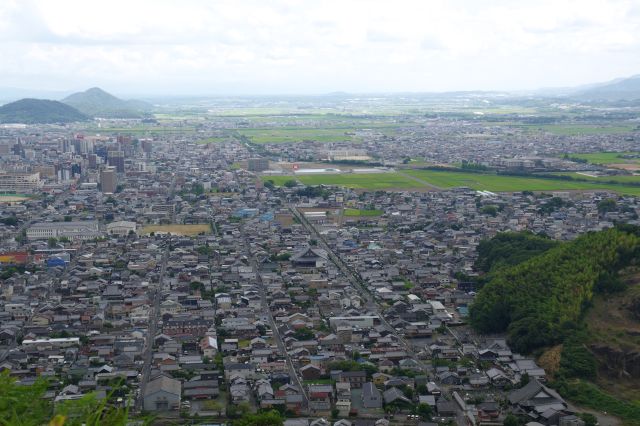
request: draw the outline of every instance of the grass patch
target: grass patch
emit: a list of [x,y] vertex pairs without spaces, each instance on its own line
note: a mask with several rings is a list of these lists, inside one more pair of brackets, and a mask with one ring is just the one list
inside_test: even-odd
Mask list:
[[191,224],[187,225],[177,224],[170,224],[168,225],[146,225],[142,230],[142,234],[150,234],[151,232],[158,233],[170,233],[176,235],[190,236],[194,236],[204,232],[206,234],[211,233],[211,228],[209,224]]
[[640,175],[615,175],[611,176],[607,175],[596,177],[594,177],[579,173],[575,172],[558,172],[552,174],[556,175],[560,175],[569,176],[578,179],[582,179],[595,182],[606,182],[613,181],[623,183],[640,183]]
[[309,186],[319,185],[338,186],[359,189],[379,190],[392,189],[407,189],[420,187],[420,184],[413,180],[397,173],[366,173],[362,174],[333,174],[311,175],[285,176],[261,176],[262,181],[273,181],[276,186],[283,186],[288,180],[295,180]]
[[495,192],[543,191],[580,190],[608,190],[631,195],[640,195],[640,187],[635,187],[610,184],[599,184],[595,182],[585,182],[557,180],[523,176],[515,176],[435,170],[406,170],[405,173],[444,189],[459,187],[467,187],[477,190],[485,190]]
[[298,181],[298,180],[295,176],[285,175],[269,175],[267,176],[261,176],[261,180],[264,182],[271,181],[277,186],[283,186],[286,182],[291,180]]
[[367,173],[363,174],[338,174],[308,175],[298,176],[298,180],[306,185],[329,185],[346,187],[358,189],[383,190],[386,189],[404,189],[420,187],[420,184],[408,178],[397,173]]
[[622,419],[625,425],[636,425],[640,424],[640,403],[621,400],[603,391],[597,386],[591,383],[580,380],[574,380],[570,381],[565,381],[557,384],[557,388],[562,396],[582,406],[601,411],[605,411]]
[[348,209],[344,209],[344,216],[355,217],[364,217],[379,216],[385,213],[381,210],[368,210],[356,209],[346,208]]

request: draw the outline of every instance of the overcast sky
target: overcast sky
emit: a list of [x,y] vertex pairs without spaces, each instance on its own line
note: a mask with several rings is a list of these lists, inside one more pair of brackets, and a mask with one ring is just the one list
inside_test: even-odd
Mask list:
[[366,92],[530,89],[551,86],[569,86],[640,74],[640,0],[521,0],[416,0],[339,0],[173,1],[151,0],[58,0],[52,1],[0,0],[0,86],[56,90],[75,90],[98,86],[117,94],[232,94],[323,93],[335,91]]

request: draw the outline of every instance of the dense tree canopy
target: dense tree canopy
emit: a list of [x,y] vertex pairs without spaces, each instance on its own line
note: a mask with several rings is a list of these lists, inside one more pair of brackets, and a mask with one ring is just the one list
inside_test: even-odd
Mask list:
[[[618,290],[621,284],[617,277],[619,270],[635,262],[640,252],[640,238],[632,233],[628,233],[620,229],[611,229],[584,235],[571,242],[563,243],[558,246],[515,266],[501,269],[491,275],[490,282],[481,289],[470,309],[470,319],[473,326],[481,332],[490,333],[508,331],[510,343],[515,350],[526,353],[540,347],[559,342],[573,331],[584,309],[591,301],[594,291],[603,292]],[[484,258],[501,258],[500,255],[488,256]],[[491,269],[492,262],[487,263]]]
[[478,258],[475,264],[476,269],[485,272],[489,272],[495,269],[505,266],[512,266],[518,264],[542,253],[558,245],[557,242],[545,237],[535,235],[529,232],[507,232],[499,234],[488,240],[481,241],[478,247]]

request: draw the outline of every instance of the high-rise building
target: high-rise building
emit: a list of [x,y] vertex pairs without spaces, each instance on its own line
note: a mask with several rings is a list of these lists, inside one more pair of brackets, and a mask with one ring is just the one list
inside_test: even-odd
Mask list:
[[97,167],[97,160],[98,156],[95,154],[89,154],[88,157],[89,164],[89,168],[94,169],[98,168]]
[[254,158],[248,160],[248,170],[257,172],[264,171],[269,169],[269,163],[268,159],[264,158]]
[[101,171],[100,176],[100,181],[101,191],[104,193],[115,193],[117,186],[117,178],[116,169],[113,167],[106,167]]
[[117,173],[125,173],[125,160],[124,162],[125,157],[123,151],[108,151],[108,162],[109,166],[115,167]]

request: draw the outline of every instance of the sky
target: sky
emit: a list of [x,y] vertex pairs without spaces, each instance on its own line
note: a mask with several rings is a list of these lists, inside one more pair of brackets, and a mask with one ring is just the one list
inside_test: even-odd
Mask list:
[[528,90],[543,87],[572,86],[640,74],[640,0],[269,0],[174,0],[0,0],[0,86],[65,91],[83,90],[96,85],[117,94],[178,95],[249,94],[315,94],[342,91],[355,93],[472,90]]

